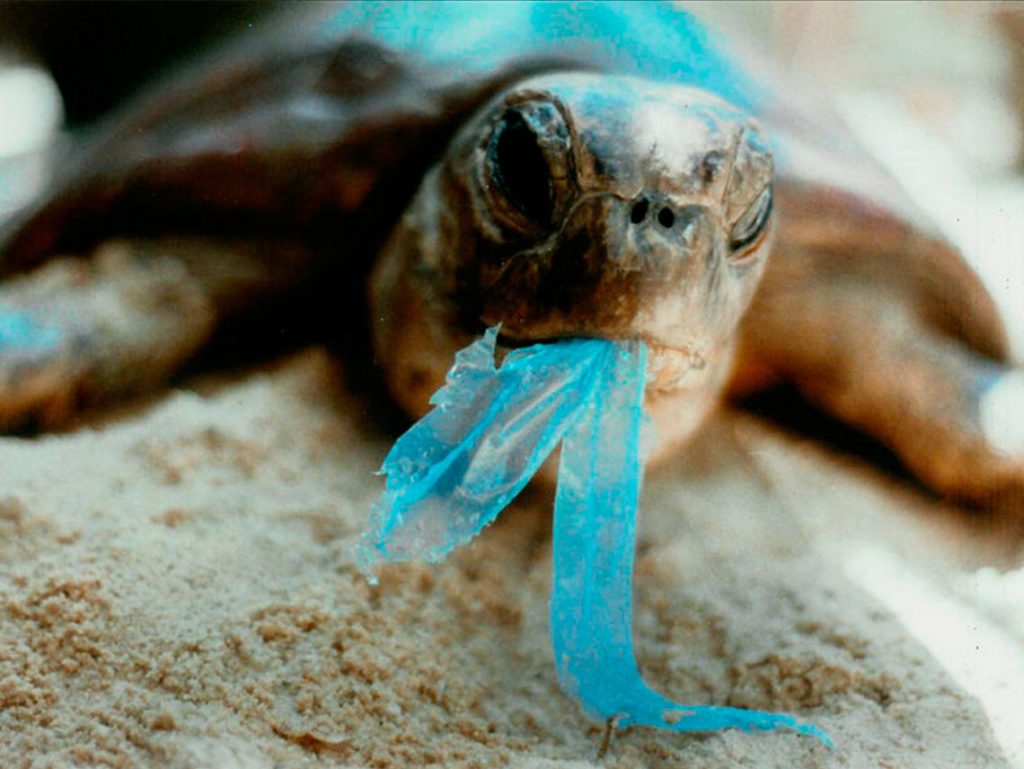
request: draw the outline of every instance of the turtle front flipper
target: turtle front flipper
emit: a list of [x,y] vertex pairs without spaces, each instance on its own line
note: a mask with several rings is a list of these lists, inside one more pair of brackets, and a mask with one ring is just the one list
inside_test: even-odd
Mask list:
[[91,259],[60,258],[0,286],[0,430],[54,426],[83,406],[110,401],[121,396],[150,389],[166,380],[209,340],[220,322],[238,315],[254,298],[276,296],[304,279],[310,260],[297,247],[265,243],[211,241],[203,239],[165,239],[150,241],[113,241],[99,247]]
[[795,385],[810,402],[885,444],[913,474],[941,494],[970,503],[1019,505],[1024,494],[1024,375],[937,327],[904,288],[837,271],[827,278],[812,268],[812,255],[780,252],[776,272],[770,274],[745,323],[740,379],[762,377],[766,371]]

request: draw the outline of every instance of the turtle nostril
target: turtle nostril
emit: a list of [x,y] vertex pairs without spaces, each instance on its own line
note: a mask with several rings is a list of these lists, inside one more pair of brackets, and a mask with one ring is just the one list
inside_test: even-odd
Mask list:
[[673,225],[675,220],[675,216],[671,209],[664,207],[658,212],[658,221],[664,228],[671,228]]
[[645,199],[642,198],[633,206],[630,217],[632,223],[637,224],[641,223],[645,218],[647,214],[649,206],[649,202]]

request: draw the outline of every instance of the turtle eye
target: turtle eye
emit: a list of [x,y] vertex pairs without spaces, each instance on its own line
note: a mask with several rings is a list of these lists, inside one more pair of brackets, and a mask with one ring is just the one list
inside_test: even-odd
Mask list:
[[532,221],[543,224],[549,223],[552,213],[552,194],[548,164],[539,145],[537,136],[518,111],[509,111],[495,131],[490,153],[493,178],[496,185],[514,207]]
[[564,182],[568,140],[568,132],[558,110],[552,104],[540,103],[506,110],[494,128],[486,152],[490,192],[495,215],[505,225],[519,231],[529,232],[548,227],[552,222],[557,206],[559,180]]
[[765,230],[769,221],[773,206],[772,186],[768,186],[738,220],[731,231],[729,246],[733,252],[740,252],[756,241]]

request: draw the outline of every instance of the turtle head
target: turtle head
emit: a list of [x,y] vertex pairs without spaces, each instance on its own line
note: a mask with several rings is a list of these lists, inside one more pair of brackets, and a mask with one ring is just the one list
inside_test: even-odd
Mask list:
[[582,73],[564,73],[525,81],[499,98],[455,139],[444,164],[442,184],[453,219],[448,230],[451,287],[461,308],[487,326],[501,322],[503,338],[514,343],[570,336],[643,339],[657,352],[666,353],[680,375],[689,366],[701,367],[716,350],[726,348],[760,278],[772,233],[772,158],[755,122],[748,115],[707,92],[676,85]]
[[[701,377],[694,372],[713,369],[722,381],[738,325],[762,274],[772,234],[772,157],[755,121],[741,110],[704,91],[679,85],[588,73],[558,73],[523,81],[488,104],[458,132],[439,165],[429,174],[393,243],[404,252],[416,251],[405,267],[378,269],[378,287],[414,272],[420,288],[393,297],[390,306],[403,313],[425,293],[434,307],[448,307],[445,325],[463,329],[461,343],[487,326],[501,324],[501,342],[511,345],[575,336],[644,340],[651,347],[654,385],[669,389]],[[421,328],[405,323],[408,355],[436,345]]]

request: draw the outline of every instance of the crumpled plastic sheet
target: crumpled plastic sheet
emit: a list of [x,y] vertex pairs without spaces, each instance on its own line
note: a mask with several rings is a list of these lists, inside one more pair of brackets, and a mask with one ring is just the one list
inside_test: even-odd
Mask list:
[[823,730],[787,715],[725,707],[680,705],[649,688],[639,673],[632,646],[632,573],[642,465],[643,396],[646,377],[646,346],[641,342],[574,339],[512,351],[498,369],[494,363],[497,329],[489,329],[483,338],[458,353],[445,385],[431,399],[435,408],[400,438],[385,459],[386,489],[373,508],[370,527],[358,547],[358,563],[370,574],[377,563],[421,559],[436,562],[488,525],[525,485],[562,440],[554,518],[554,571],[551,601],[551,633],[559,683],[591,717],[624,726],[642,725],[679,731],[791,729],[833,745]]

